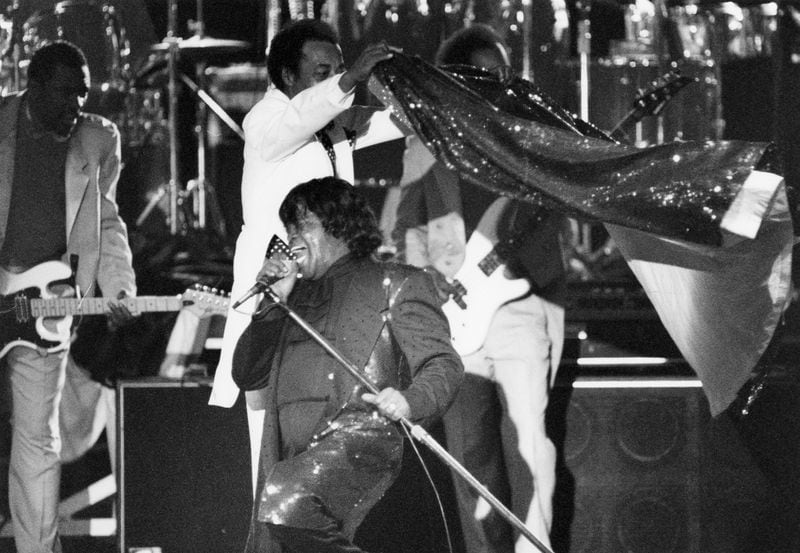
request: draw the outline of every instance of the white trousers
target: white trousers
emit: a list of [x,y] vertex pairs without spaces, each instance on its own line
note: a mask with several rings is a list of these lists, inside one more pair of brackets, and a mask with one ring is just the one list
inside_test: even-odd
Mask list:
[[[534,295],[503,305],[494,316],[485,342],[480,350],[463,358],[466,378],[454,404],[444,418],[448,446],[452,454],[500,499],[509,502],[513,512],[542,543],[550,547],[549,533],[553,519],[552,501],[555,487],[556,450],[545,430],[545,415],[549,394],[562,353],[564,336],[564,308]],[[487,503],[459,480],[456,489],[468,553],[509,551],[513,537],[497,526],[504,525]],[[516,553],[534,553],[540,550],[520,535],[513,546]]]
[[59,405],[65,380],[67,353],[63,352],[42,356],[35,350],[24,347],[15,347],[8,352],[7,359],[12,406],[11,413],[12,439],[9,473],[9,501],[14,530],[17,553],[60,553],[61,547],[58,535],[58,512],[61,468],[60,463],[61,445],[59,423]]

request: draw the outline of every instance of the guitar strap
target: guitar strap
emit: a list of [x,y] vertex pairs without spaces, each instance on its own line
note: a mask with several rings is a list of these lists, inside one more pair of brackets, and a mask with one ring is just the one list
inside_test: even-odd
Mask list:
[[[499,197],[487,208],[478,223],[475,230],[479,232],[493,243],[497,243],[501,238],[501,234],[500,225],[504,218],[503,216],[511,203],[511,199],[507,197]],[[511,206],[512,210],[515,207]]]
[[75,297],[82,298],[81,293],[76,277],[78,269],[79,258],[79,254],[70,254],[69,258],[69,262],[71,273],[71,278],[70,276],[71,284],[74,289]]
[[[332,129],[333,131],[334,123],[332,120],[331,123],[321,130],[316,132],[315,136],[326,151],[331,164],[333,176],[338,178],[338,174],[336,162],[336,155],[332,139],[330,137],[327,131]],[[354,148],[357,133],[354,130],[343,128],[347,140],[352,148]]]
[[499,253],[508,255],[508,249],[524,235],[529,229],[525,226],[519,226],[520,216],[520,202],[504,196],[495,200],[484,213],[475,229],[493,243],[502,251]]

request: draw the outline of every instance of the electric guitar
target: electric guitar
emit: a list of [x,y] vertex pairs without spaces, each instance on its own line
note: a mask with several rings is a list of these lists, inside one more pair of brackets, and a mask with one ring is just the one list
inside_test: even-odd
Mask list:
[[[519,298],[530,290],[530,284],[527,279],[508,279],[504,273],[506,266],[503,260],[502,249],[509,244],[502,243],[495,245],[485,236],[475,229],[466,245],[464,263],[452,280],[454,292],[442,308],[449,322],[453,347],[462,356],[478,351],[485,340],[492,319],[497,309],[506,302]],[[622,142],[628,142],[627,132],[644,117],[659,114],[670,100],[684,87],[698,79],[679,75],[678,71],[671,71],[652,83],[652,88],[638,96],[634,102],[633,108],[611,133],[612,138]]]
[[610,133],[611,137],[621,143],[631,143],[628,134],[638,122],[647,116],[657,116],[662,112],[668,102],[683,88],[690,83],[699,81],[693,77],[682,76],[678,70],[672,70],[651,83],[650,88],[640,93],[633,102],[632,108]]
[[506,266],[501,253],[506,243],[494,244],[485,236],[475,229],[466,244],[464,263],[454,276],[452,284],[458,291],[441,307],[450,324],[451,338],[454,349],[462,356],[472,353],[481,347],[486,337],[492,318],[499,307],[507,302],[520,297],[529,291],[530,285],[527,279],[510,279],[504,275]]
[[[48,261],[21,273],[11,273],[0,269],[0,348],[0,360],[12,347],[20,345],[50,353],[65,349],[69,343],[74,315],[98,315],[110,312],[108,305],[109,298],[95,297],[76,298],[59,295],[60,291],[71,289],[72,271],[68,265],[59,261]],[[229,299],[216,291],[206,288],[194,288],[176,296],[140,296],[115,300],[123,303],[132,313],[167,312],[189,309],[201,317],[227,313]]]

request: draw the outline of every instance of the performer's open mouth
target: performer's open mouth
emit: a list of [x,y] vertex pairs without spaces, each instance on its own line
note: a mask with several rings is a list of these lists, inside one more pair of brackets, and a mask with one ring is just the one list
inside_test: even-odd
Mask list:
[[290,248],[290,252],[294,260],[299,263],[305,258],[307,250],[306,246],[297,246]]

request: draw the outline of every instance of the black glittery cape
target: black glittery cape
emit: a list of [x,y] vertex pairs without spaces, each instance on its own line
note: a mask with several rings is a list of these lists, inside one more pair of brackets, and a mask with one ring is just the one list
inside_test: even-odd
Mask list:
[[[519,79],[502,82],[488,73],[461,67],[446,72],[415,58],[399,54],[377,66],[371,90],[418,134],[435,156],[464,179],[498,193],[586,219],[604,223],[656,309],[666,329],[701,380],[713,415],[721,413],[738,395],[765,351],[790,298],[793,233],[779,168],[771,163],[780,158],[771,144],[736,141],[704,142],[676,142],[645,148],[619,144],[599,130],[557,106],[529,82]],[[763,171],[741,202],[736,196],[756,168]],[[724,226],[735,234],[723,234],[723,217],[733,214],[732,223]],[[739,206],[730,210],[735,197]]]
[[460,66],[445,72],[418,58],[398,54],[375,68],[371,90],[420,136],[434,155],[466,180],[501,194],[561,211],[573,217],[624,226],[663,236],[709,245],[721,245],[720,221],[744,182],[761,159],[769,144],[738,141],[698,142],[675,142],[644,148],[616,143],[601,131],[557,106],[531,83],[518,78],[503,82],[485,72]]

